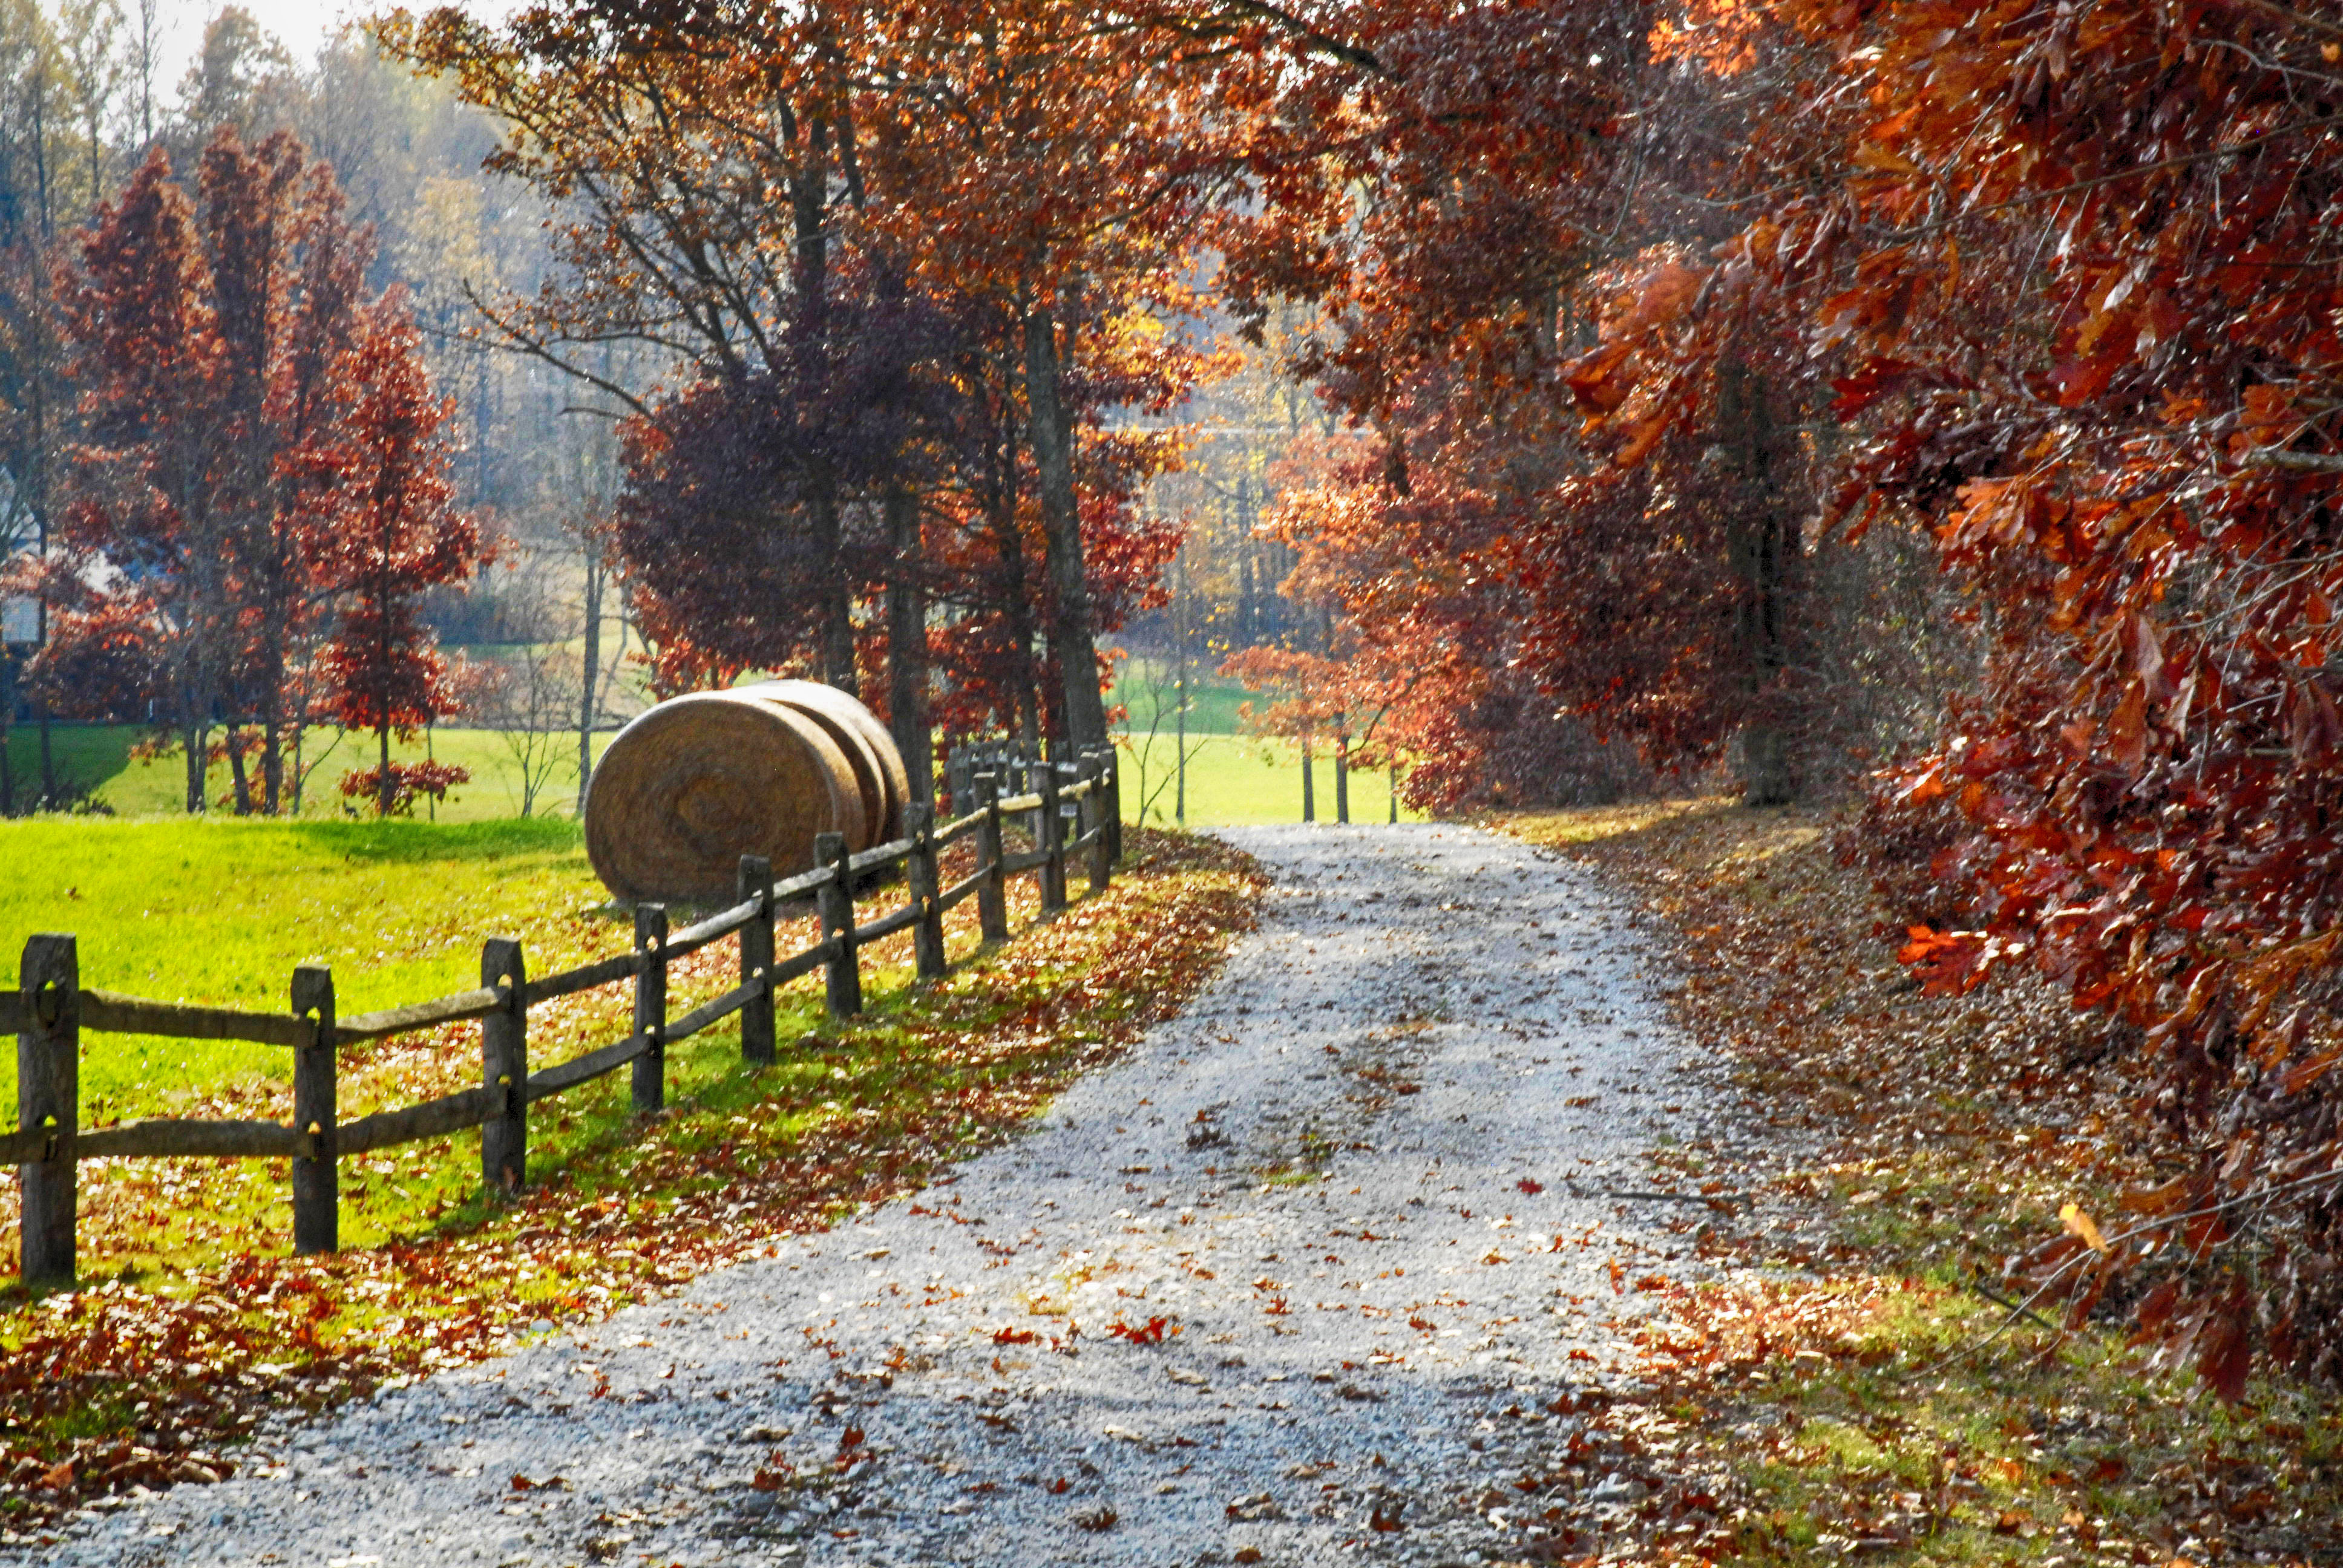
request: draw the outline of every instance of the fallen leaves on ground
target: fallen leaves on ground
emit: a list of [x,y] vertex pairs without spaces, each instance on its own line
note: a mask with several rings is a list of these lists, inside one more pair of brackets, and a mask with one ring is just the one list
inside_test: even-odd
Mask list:
[[[533,1184],[508,1206],[447,1205],[420,1232],[329,1256],[285,1256],[281,1234],[201,1232],[236,1252],[108,1280],[104,1245],[84,1245],[85,1284],[33,1300],[0,1298],[0,1541],[21,1541],[79,1500],[111,1492],[219,1478],[243,1462],[226,1455],[272,1410],[314,1410],[506,1351],[518,1339],[665,1295],[708,1269],[758,1253],[858,1206],[915,1190],[938,1167],[998,1143],[1079,1074],[1109,1061],[1177,1008],[1212,973],[1233,935],[1251,927],[1263,879],[1250,859],[1213,839],[1135,829],[1114,885],[929,988],[867,986],[871,1010],[783,1043],[783,1062],[759,1070],[733,1063],[670,1091],[670,1109],[644,1120],[624,1114],[624,1084],[604,1081],[608,1134],[559,1145],[562,1112],[591,1122],[583,1096],[532,1114]],[[156,1161],[171,1168],[174,1204],[248,1213],[254,1184],[285,1189],[266,1161]],[[452,1191],[477,1181],[477,1134],[398,1150],[397,1168]],[[412,1082],[478,1072],[478,1044],[451,1030],[435,1043],[407,1047]],[[105,1178],[85,1201],[96,1236],[111,1234]],[[729,949],[703,950],[701,983],[719,990]],[[879,970],[909,960],[878,948]],[[956,955],[973,944],[956,924]]]
[[1713,1205],[1662,1221],[1687,1253],[1726,1268],[1730,1283],[1637,1280],[1655,1312],[1633,1332],[1634,1387],[1565,1395],[1541,1413],[1563,1433],[1544,1467],[1473,1498],[1493,1519],[1495,1561],[1994,1563],[2303,1563],[2343,1557],[2343,1424],[2322,1392],[2278,1379],[2257,1380],[2235,1410],[2149,1363],[2117,1328],[2122,1303],[2048,1302],[2036,1318],[2014,1312],[2031,1286],[2002,1276],[2006,1260],[2050,1240],[2087,1249],[2117,1193],[2155,1179],[2156,1145],[2113,1072],[2091,1070],[2121,1043],[2024,978],[1965,998],[1925,998],[1895,961],[1896,930],[1865,879],[1833,853],[1828,810],[1756,810],[1705,800],[1522,816],[1499,826],[1597,867],[1660,917],[1678,1022],[1779,1148],[1770,1169],[1734,1169],[1716,1148],[1693,1142],[1655,1151],[1662,1186],[1686,1192],[1757,1191],[1757,1205]]

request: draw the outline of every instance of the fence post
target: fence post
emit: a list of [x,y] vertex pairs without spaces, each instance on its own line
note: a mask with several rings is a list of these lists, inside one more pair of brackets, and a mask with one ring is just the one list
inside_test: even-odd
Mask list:
[[634,943],[643,963],[636,980],[634,1030],[647,1039],[648,1048],[632,1061],[632,1110],[639,1113],[657,1112],[664,1109],[664,1057],[667,996],[667,956],[664,950],[668,933],[667,911],[662,904],[646,903],[636,907]]
[[914,801],[905,807],[905,826],[915,845],[907,861],[907,885],[910,900],[922,912],[913,927],[917,973],[921,980],[940,979],[949,971],[941,912],[937,901],[941,890],[934,832],[933,808]]
[[43,1159],[20,1165],[20,1277],[26,1282],[70,1283],[76,1272],[76,1138],[78,1116],[78,977],[76,939],[72,934],[42,934],[29,937],[22,952],[20,1006],[22,1016],[17,1050],[19,1128],[51,1133]]
[[1102,753],[1094,750],[1085,759],[1084,774],[1091,787],[1083,799],[1085,834],[1095,834],[1086,849],[1090,890],[1093,895],[1106,891],[1109,884],[1110,845],[1109,835],[1109,798],[1107,790],[1108,764]]
[[526,1183],[528,1146],[525,1095],[528,1074],[525,964],[520,941],[513,939],[489,939],[484,942],[481,956],[481,985],[505,990],[504,1006],[480,1020],[484,1086],[499,1107],[483,1124],[481,1151],[483,1190],[490,1201],[518,1196]]
[[1064,910],[1067,902],[1065,879],[1062,823],[1061,819],[1057,767],[1053,759],[1041,764],[1041,829],[1038,845],[1048,856],[1041,867],[1041,906],[1045,916]]
[[[1049,787],[1044,779],[1050,765],[1046,761],[1027,758],[1021,752],[1011,752],[1023,781],[1022,791],[1038,795],[1045,793]],[[1030,837],[1033,849],[1041,849],[1045,846],[1044,827],[1046,819],[1044,809],[1038,807],[1028,814]]]
[[1008,933],[1005,892],[1003,816],[1000,807],[999,775],[983,771],[973,776],[972,788],[977,802],[985,814],[976,831],[982,879],[977,892],[982,940],[988,944],[1007,940]]
[[1111,742],[1103,752],[1105,771],[1106,835],[1110,865],[1121,862],[1122,855],[1122,815],[1121,804],[1119,753]]
[[953,747],[948,756],[946,775],[950,801],[949,811],[953,816],[965,815],[970,809],[972,767],[968,747]]
[[836,943],[827,966],[826,985],[828,1011],[833,1020],[844,1020],[862,1010],[854,930],[850,852],[843,834],[825,832],[815,837],[816,861],[830,866],[835,874],[819,889],[818,900],[823,939]]
[[744,1003],[740,1015],[742,1060],[752,1066],[770,1065],[776,1060],[774,998],[770,977],[776,943],[772,871],[769,858],[744,854],[739,864],[736,890],[739,901],[760,899],[760,910],[741,928],[739,935],[740,981],[743,986],[761,981],[760,989]]
[[310,1019],[314,1026],[309,1043],[296,1048],[293,1078],[295,1130],[308,1141],[309,1153],[295,1156],[291,1170],[294,1251],[302,1254],[335,1251],[338,1244],[337,1061],[335,990],[329,967],[306,963],[295,969],[290,986],[290,1005],[295,1015]]

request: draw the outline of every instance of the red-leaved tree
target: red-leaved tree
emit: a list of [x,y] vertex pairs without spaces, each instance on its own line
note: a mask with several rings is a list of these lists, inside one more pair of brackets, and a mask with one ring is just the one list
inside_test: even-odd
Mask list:
[[330,678],[329,706],[338,723],[375,733],[377,766],[345,778],[344,794],[372,793],[379,815],[392,815],[418,792],[437,795],[468,777],[459,766],[393,762],[390,742],[457,706],[446,662],[415,609],[427,589],[471,577],[483,559],[477,523],[454,507],[446,431],[453,403],[433,393],[404,297],[395,291],[367,310],[364,334],[343,363],[341,372],[357,389],[341,437],[315,453],[317,508],[311,516],[320,587],[342,602],[337,625],[321,657]]

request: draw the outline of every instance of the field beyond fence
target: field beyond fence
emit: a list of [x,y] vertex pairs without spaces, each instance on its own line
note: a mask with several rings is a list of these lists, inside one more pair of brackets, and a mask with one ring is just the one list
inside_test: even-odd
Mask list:
[[[738,1012],[744,1061],[775,1060],[774,994],[790,980],[820,970],[830,1016],[845,1019],[862,1009],[860,948],[903,930],[912,934],[919,979],[940,980],[950,969],[942,917],[960,900],[976,898],[985,942],[1007,940],[1007,879],[1033,873],[1045,917],[1066,908],[1068,859],[1085,861],[1093,894],[1108,888],[1121,834],[1112,755],[1102,750],[1075,762],[1017,767],[1034,789],[1005,798],[993,772],[973,779],[976,809],[940,825],[922,805],[908,809],[905,838],[851,854],[840,835],[821,835],[813,869],[777,882],[768,862],[742,859],[737,905],[670,934],[663,906],[639,905],[629,951],[531,980],[521,941],[494,937],[483,944],[478,988],[355,1016],[338,1013],[331,968],[303,964],[292,975],[290,1009],[277,1013],[165,1002],[83,986],[77,940],[71,934],[35,935],[25,945],[20,989],[0,992],[0,1030],[17,1032],[17,1131],[0,1139],[0,1157],[19,1166],[21,1277],[29,1282],[68,1282],[76,1274],[77,1163],[84,1159],[199,1155],[289,1161],[296,1251],[331,1251],[338,1243],[340,1159],[479,1126],[483,1191],[510,1196],[527,1183],[528,1106],[628,1067],[638,1114],[664,1108],[666,1049]],[[246,1041],[292,1051],[292,1121],[166,1118],[85,1129],[80,1088],[83,1031]],[[346,1121],[339,1115],[340,1053],[347,1047],[472,1020],[480,1022],[480,1086]],[[625,1038],[532,1073],[528,1060],[529,1009],[622,980],[634,987],[634,1028]],[[737,935],[739,984],[676,1017],[667,995],[670,967],[702,948]],[[820,940],[786,957],[775,953],[775,915],[785,904],[811,897],[820,910]],[[854,909],[857,890],[900,868],[907,894],[901,908],[860,922]],[[940,880],[949,850],[966,839],[966,873],[946,888]],[[1011,849],[1011,819],[1023,823],[1026,849]]]

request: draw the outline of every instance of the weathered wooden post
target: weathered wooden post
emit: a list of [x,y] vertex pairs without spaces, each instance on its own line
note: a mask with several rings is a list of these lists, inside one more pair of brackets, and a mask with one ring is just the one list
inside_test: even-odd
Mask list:
[[[1037,746],[1035,758],[1028,758],[1019,751],[1011,754],[1023,780],[1021,792],[1041,795],[1051,788],[1046,780],[1051,765],[1039,758]],[[1039,849],[1045,846],[1045,825],[1051,823],[1043,808],[1038,807],[1028,814],[1028,829],[1032,849]]]
[[948,755],[946,775],[950,813],[954,816],[964,815],[970,808],[973,766],[968,747],[954,747]]
[[740,1015],[742,1060],[749,1065],[769,1065],[776,1060],[774,997],[770,978],[776,947],[773,879],[769,858],[745,854],[740,860],[736,886],[739,901],[760,899],[760,910],[741,928],[739,935],[739,969],[742,986],[761,981],[760,989],[744,1003]]
[[19,1128],[48,1134],[42,1158],[20,1165],[20,1275],[26,1283],[69,1283],[76,1273],[76,1240],[79,992],[76,942],[74,935],[44,933],[29,937],[23,950],[20,975],[20,1028],[17,1049]]
[[1105,755],[1094,750],[1084,760],[1084,775],[1091,787],[1082,800],[1083,810],[1082,831],[1092,838],[1085,851],[1089,873],[1090,892],[1096,894],[1105,891],[1109,885],[1110,849],[1107,780],[1108,766]]
[[1045,916],[1064,910],[1066,903],[1062,822],[1061,818],[1057,769],[1053,759],[1041,765],[1041,829],[1037,845],[1047,856],[1041,866],[1041,907]]
[[1119,755],[1111,743],[1104,750],[1108,853],[1109,864],[1119,863],[1122,856],[1122,814],[1120,794],[1120,776]]
[[481,983],[504,992],[501,1008],[481,1019],[483,1083],[498,1107],[483,1124],[481,1150],[483,1188],[489,1201],[517,1197],[527,1182],[526,1086],[528,1078],[525,966],[520,941],[511,939],[489,939],[482,944]]
[[337,1058],[334,982],[328,966],[305,963],[295,970],[289,990],[293,1014],[311,1020],[313,1027],[307,1043],[296,1047],[293,1077],[295,1129],[307,1141],[307,1152],[295,1157],[291,1171],[295,1252],[307,1254],[335,1251],[338,1244]]
[[634,1030],[647,1040],[647,1049],[632,1061],[632,1110],[639,1113],[658,1112],[664,1108],[665,1029],[667,1000],[667,956],[664,950],[668,933],[667,910],[660,903],[638,904],[635,913],[635,948],[641,960],[635,989]]
[[909,900],[921,911],[913,928],[917,973],[920,980],[940,979],[948,972],[942,912],[937,902],[941,890],[932,808],[916,801],[905,805],[904,822],[914,846],[905,866]]
[[830,867],[834,874],[819,890],[818,900],[823,940],[835,942],[826,970],[826,1000],[830,1018],[840,1020],[860,1012],[861,1002],[852,904],[850,859],[845,837],[838,833],[822,833],[815,838],[816,862]]
[[972,791],[985,814],[976,831],[982,879],[977,890],[981,938],[987,944],[1005,940],[1008,937],[1003,818],[1000,806],[999,775],[982,771],[972,778]]

